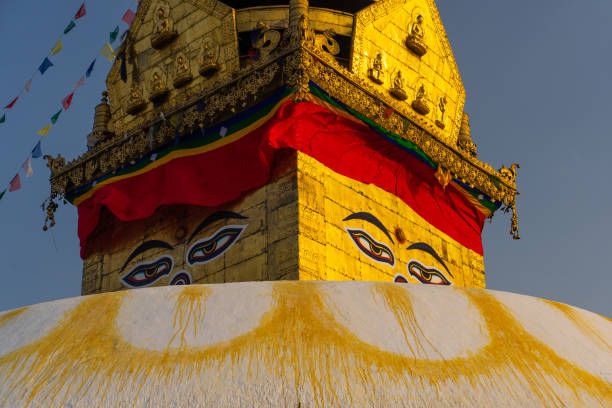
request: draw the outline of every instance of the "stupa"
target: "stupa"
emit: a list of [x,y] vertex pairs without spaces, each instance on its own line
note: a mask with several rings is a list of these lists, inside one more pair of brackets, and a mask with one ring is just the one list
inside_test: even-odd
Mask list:
[[481,233],[485,220],[500,208],[511,213],[510,235],[519,238],[516,208],[518,164],[496,169],[478,158],[464,107],[466,94],[434,0],[320,1],[142,0],[107,79],[107,89],[96,111],[85,154],[71,161],[49,157],[51,195],[46,218],[51,227],[60,199],[76,205],[83,266],[82,294],[87,296],[36,305],[0,314],[0,406],[139,407],[233,406],[325,407],[518,406],[612,406],[612,321],[590,312],[537,298],[486,290]]

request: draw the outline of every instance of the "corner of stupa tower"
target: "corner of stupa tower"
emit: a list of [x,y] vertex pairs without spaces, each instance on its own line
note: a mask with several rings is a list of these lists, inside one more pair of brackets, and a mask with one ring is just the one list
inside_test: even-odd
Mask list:
[[516,209],[516,165],[497,170],[480,160],[470,134],[468,115],[464,113],[465,91],[434,0],[392,0],[344,2],[295,0],[283,1],[142,0],[107,79],[107,93],[96,108],[93,130],[87,137],[87,152],[67,164],[63,157],[50,158],[52,200],[47,211],[52,224],[57,200],[65,198],[78,208],[83,273],[82,294],[89,294],[158,285],[290,279],[392,281],[473,287],[486,287],[481,236],[484,220],[500,207],[512,211],[511,234],[518,239]]

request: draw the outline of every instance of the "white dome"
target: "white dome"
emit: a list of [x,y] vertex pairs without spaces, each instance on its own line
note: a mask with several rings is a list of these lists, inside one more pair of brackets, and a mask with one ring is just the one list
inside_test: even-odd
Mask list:
[[531,297],[487,290],[369,282],[331,282],[283,281],[163,287],[110,293],[45,303],[0,314],[0,406],[15,407],[189,407],[194,406],[261,407],[265,406],[296,407],[423,407],[427,406],[484,407],[612,407],[612,322],[604,317],[576,308]]

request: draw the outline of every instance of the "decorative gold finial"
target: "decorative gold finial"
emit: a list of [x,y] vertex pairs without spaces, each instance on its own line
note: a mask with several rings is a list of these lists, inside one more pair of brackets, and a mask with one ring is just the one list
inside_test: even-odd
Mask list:
[[471,134],[468,114],[464,112],[457,142],[458,147],[462,150],[466,152],[475,157],[477,153],[477,149],[476,144],[472,142],[471,138]]
[[172,41],[178,34],[173,28],[173,22],[170,16],[170,7],[166,2],[160,1],[157,6],[155,26],[153,35],[151,37],[151,44],[153,48],[160,49]]
[[176,69],[175,78],[173,84],[175,88],[179,88],[185,85],[190,82],[193,78],[190,68],[189,63],[183,54],[178,54],[176,61]]
[[441,114],[440,119],[435,121],[436,125],[441,129],[444,129],[445,127],[444,117],[446,110],[447,101],[446,96],[439,97],[438,108]]
[[392,96],[399,100],[403,100],[407,99],[408,95],[404,89],[404,81],[402,77],[402,73],[401,70],[398,70],[393,81],[393,85],[390,91]]
[[409,31],[409,35],[406,41],[406,44],[408,48],[420,57],[424,55],[427,51],[427,46],[425,42],[425,30],[423,26],[424,20],[423,16],[419,14],[414,22],[410,26]]
[[376,57],[372,60],[372,68],[369,69],[368,76],[372,81],[378,84],[384,84],[384,65],[382,53],[377,53]]
[[200,74],[205,77],[210,77],[220,70],[220,67],[217,62],[218,56],[218,44],[210,38],[206,38],[203,43],[202,54],[202,58],[199,70]]
[[42,159],[47,160],[47,167],[51,170],[52,176],[58,173],[66,164],[66,159],[61,156],[61,154],[58,154],[57,158],[53,158],[52,156],[48,155],[44,155]]
[[429,105],[426,98],[426,92],[425,88],[423,84],[421,84],[417,91],[415,100],[411,103],[412,108],[418,113],[423,115],[427,115],[430,111]]

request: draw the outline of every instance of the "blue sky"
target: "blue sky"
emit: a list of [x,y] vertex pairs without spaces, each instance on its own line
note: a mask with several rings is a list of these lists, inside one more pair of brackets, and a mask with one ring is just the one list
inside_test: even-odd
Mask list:
[[[612,195],[608,179],[612,139],[609,131],[612,53],[609,26],[612,4],[609,0],[568,1],[556,0],[502,2],[467,0],[436,0],[467,92],[466,111],[470,114],[473,140],[478,144],[480,158],[497,168],[517,161],[521,165],[518,182],[521,193],[518,200],[521,241],[513,241],[509,234],[509,216],[499,213],[484,229],[485,262],[488,288],[553,299],[612,317],[612,274],[609,267]],[[0,201],[1,254],[4,265],[0,273],[0,310],[81,294],[81,263],[76,236],[76,209],[69,205],[59,207],[56,227],[43,233],[44,214],[39,206],[49,193],[48,171],[42,160],[33,160],[35,174],[26,180],[21,173],[23,188]],[[61,107],[61,99],[68,95],[117,24],[123,31],[126,27],[120,20],[124,12],[137,4],[130,0],[87,2],[87,14],[63,40],[65,49],[51,59],[55,65],[42,76],[35,75],[30,93],[23,95],[0,128],[0,185],[7,185],[37,140],[36,134]],[[0,28],[3,56],[0,71],[0,104],[7,105],[22,88],[54,44],[83,1],[46,2],[23,0],[16,2],[0,2]],[[99,56],[90,81],[77,90],[72,104],[43,140],[43,153],[73,158],[85,151],[86,136],[91,130],[94,106],[99,102],[110,63]]]

